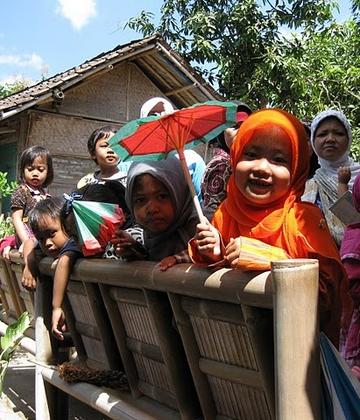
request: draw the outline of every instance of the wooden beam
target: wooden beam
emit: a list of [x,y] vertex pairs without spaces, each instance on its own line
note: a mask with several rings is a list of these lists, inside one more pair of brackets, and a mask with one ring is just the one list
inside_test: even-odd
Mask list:
[[196,83],[192,83],[192,84],[184,86],[180,88],[176,89],[166,92],[165,93],[166,96],[171,96],[179,93],[185,91],[198,87],[198,84]]
[[0,126],[0,134],[12,134],[16,133],[16,129],[14,129],[3,127],[2,129]]
[[213,376],[243,385],[261,389],[262,387],[261,378],[259,372],[224,363],[219,362],[203,358],[199,358],[199,367],[202,372],[207,375]]

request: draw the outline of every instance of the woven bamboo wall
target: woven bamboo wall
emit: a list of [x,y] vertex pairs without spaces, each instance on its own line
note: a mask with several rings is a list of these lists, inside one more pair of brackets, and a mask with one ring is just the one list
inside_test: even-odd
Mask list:
[[134,64],[124,63],[109,71],[88,80],[77,86],[65,92],[65,97],[59,109],[59,114],[46,112],[51,109],[50,105],[42,106],[43,112],[32,111],[31,120],[27,142],[27,146],[38,144],[47,147],[50,151],[54,159],[54,181],[49,190],[52,195],[56,196],[74,189],[78,180],[83,176],[95,169],[93,162],[89,159],[87,149],[87,140],[92,131],[111,122],[103,120],[126,121],[139,117],[140,110],[142,103],[152,96],[162,96],[162,94]]
[[[137,66],[131,63],[122,63],[117,66],[98,75],[90,77],[79,84],[64,92],[65,96],[59,108],[59,112],[65,114],[81,115],[101,119],[120,122],[138,118],[142,104],[151,97],[156,96],[163,96],[163,94],[148,78]],[[43,109],[51,109],[52,104],[48,103]]]
[[90,133],[95,129],[103,124],[102,122],[85,119],[45,113],[33,113],[31,119],[31,123],[28,141],[28,146],[38,144],[48,148],[53,156],[54,170],[54,181],[49,190],[51,194],[55,196],[60,195],[64,192],[68,192],[75,188],[77,181],[86,174],[93,171],[95,167],[94,163],[89,159],[87,151],[87,140]]
[[61,115],[42,113],[32,113],[31,122],[28,138],[28,146],[36,144],[48,147],[50,151],[53,155],[62,155],[88,157],[87,146],[87,140],[92,131],[105,123],[99,121],[89,120],[79,117],[69,117]]

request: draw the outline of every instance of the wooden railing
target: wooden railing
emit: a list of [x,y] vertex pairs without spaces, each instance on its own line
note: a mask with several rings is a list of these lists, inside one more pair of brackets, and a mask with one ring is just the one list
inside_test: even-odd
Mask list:
[[[76,262],[69,285],[65,307],[67,322],[80,359],[91,367],[125,370],[131,391],[127,392],[98,387],[84,383],[71,385],[63,381],[53,367],[58,362],[59,346],[49,332],[51,313],[52,278],[54,273],[53,260],[45,257],[40,263],[41,274],[36,293],[36,419],[66,419],[66,395],[71,395],[113,419],[199,419],[320,419],[320,391],[317,305],[318,283],[318,263],[314,260],[292,260],[274,263],[271,272],[247,273],[226,269],[210,270],[189,265],[179,265],[161,273],[153,262],[136,262],[126,263],[112,260],[84,259]],[[19,273],[20,269],[14,261],[10,266],[12,271]],[[3,295],[6,299],[11,294],[2,285]]]

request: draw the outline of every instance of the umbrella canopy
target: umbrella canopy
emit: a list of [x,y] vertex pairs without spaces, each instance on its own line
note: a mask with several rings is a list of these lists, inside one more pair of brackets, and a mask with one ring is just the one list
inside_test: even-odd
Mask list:
[[325,335],[321,332],[320,337],[321,363],[322,373],[322,418],[328,420],[347,420],[360,418],[360,383],[352,373],[350,369],[342,358],[339,353]]
[[109,143],[112,148],[119,156],[122,161],[131,160],[144,160],[144,156],[148,159],[162,159],[171,151],[176,150],[179,152],[185,148],[192,147],[202,142],[205,143],[220,134],[225,128],[233,126],[236,122],[236,104],[229,102],[210,101],[204,103],[198,104],[160,116],[151,116],[134,120],[121,127],[114,136],[110,139]]
[[196,104],[188,108],[184,108],[161,116],[151,116],[131,121],[119,129],[115,135],[110,139],[109,144],[118,155],[122,161],[152,159],[160,160],[166,157],[169,152],[176,150],[178,154],[195,206],[201,220],[203,215],[186,163],[184,153],[184,148],[189,148],[201,143],[206,143],[228,128],[236,124],[236,116],[237,104],[230,102],[209,101],[200,104]]
[[90,256],[95,255],[103,251],[113,235],[117,227],[121,227],[125,221],[124,213],[119,205],[90,201],[72,200],[72,206],[79,240],[84,256]]

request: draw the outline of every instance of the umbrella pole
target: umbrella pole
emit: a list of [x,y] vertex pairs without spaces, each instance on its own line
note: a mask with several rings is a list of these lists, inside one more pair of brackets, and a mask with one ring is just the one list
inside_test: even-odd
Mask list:
[[183,148],[182,150],[178,150],[179,159],[181,164],[182,170],[183,170],[186,181],[189,187],[191,196],[192,196],[193,200],[200,222],[204,222],[206,219],[203,213],[198,197],[196,193],[186,161]]

